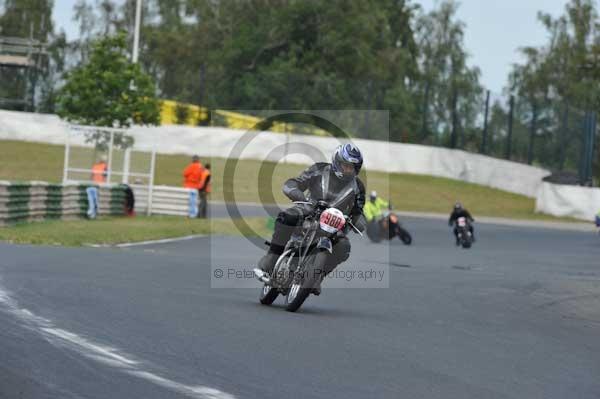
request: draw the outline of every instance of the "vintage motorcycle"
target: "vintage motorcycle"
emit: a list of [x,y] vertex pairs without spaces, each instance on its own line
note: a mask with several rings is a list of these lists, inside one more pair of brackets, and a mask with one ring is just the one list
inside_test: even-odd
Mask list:
[[383,217],[371,221],[367,226],[367,235],[370,240],[375,243],[379,243],[383,240],[391,240],[395,237],[397,237],[406,245],[411,245],[412,241],[412,236],[407,230],[403,228],[399,221],[398,215],[390,211],[383,213]]
[[455,227],[457,234],[457,239],[458,245],[462,246],[462,248],[467,249],[471,247],[474,241],[473,238],[468,220],[464,217],[460,217],[456,220]]
[[280,294],[285,296],[285,306],[287,311],[294,312],[298,310],[311,293],[319,295],[317,289],[325,275],[325,262],[332,251],[337,239],[345,234],[350,229],[362,235],[360,231],[352,224],[349,216],[345,215],[338,209],[324,201],[315,202],[293,202],[297,204],[307,204],[312,206],[313,210],[306,217],[299,232],[292,235],[283,252],[276,262],[271,276],[268,278],[256,268],[255,273],[264,284],[260,296],[260,302],[265,305],[271,305]]

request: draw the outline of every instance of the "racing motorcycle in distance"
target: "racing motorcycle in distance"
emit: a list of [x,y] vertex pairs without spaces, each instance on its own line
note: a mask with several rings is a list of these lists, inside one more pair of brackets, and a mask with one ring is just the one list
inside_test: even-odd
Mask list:
[[471,248],[474,241],[472,234],[469,227],[470,226],[468,220],[464,217],[459,217],[455,223],[455,227],[457,234],[457,239],[458,245],[462,246],[462,248],[467,249]]
[[315,202],[293,202],[297,204],[307,204],[313,206],[313,211],[306,216],[299,232],[292,235],[275,264],[271,277],[258,277],[264,284],[260,296],[260,303],[264,305],[271,305],[279,295],[285,296],[285,306],[287,311],[294,312],[299,309],[311,293],[319,295],[315,290],[319,285],[324,277],[325,263],[332,251],[337,239],[351,229],[362,236],[362,234],[352,223],[349,216],[345,215],[338,209],[324,201]]
[[391,240],[395,237],[397,237],[406,245],[411,245],[412,241],[412,235],[400,224],[398,215],[390,211],[386,211],[381,218],[373,220],[367,225],[367,235],[370,240],[375,243],[379,243],[383,240]]

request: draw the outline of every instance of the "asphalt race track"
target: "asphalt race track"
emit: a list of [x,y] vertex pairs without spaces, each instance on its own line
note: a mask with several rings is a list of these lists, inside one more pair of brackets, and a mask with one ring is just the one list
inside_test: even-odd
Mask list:
[[600,237],[590,233],[485,225],[477,225],[478,241],[471,251],[456,248],[443,221],[407,218],[404,224],[414,235],[414,245],[408,248],[397,241],[379,246],[353,237],[352,265],[377,265],[389,273],[389,289],[327,289],[327,282],[320,297],[311,297],[297,315],[283,311],[280,298],[272,308],[258,305],[258,289],[215,289],[214,268],[251,267],[262,251],[243,238],[209,237],[167,244],[120,249],[35,247],[0,244],[0,398],[10,398],[329,398],[600,398]]

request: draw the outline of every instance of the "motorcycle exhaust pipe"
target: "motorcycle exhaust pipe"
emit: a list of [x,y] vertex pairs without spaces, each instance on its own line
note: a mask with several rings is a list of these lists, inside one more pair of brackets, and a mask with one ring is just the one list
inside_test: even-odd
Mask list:
[[257,279],[265,284],[270,284],[270,278],[268,274],[262,270],[258,268],[254,268],[253,271]]

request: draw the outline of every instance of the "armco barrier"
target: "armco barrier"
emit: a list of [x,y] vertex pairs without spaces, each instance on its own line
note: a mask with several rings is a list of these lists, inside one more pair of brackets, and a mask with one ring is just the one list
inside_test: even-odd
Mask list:
[[[85,217],[88,209],[87,189],[91,185],[77,184],[59,185],[36,181],[28,182],[14,182],[0,181],[0,225],[6,225],[15,223],[48,219],[72,219]],[[99,215],[124,215],[126,195],[123,186],[117,185],[101,185],[99,189]]]
[[[151,214],[183,216],[188,216],[189,197],[190,189],[166,186],[154,186],[152,194]],[[148,209],[148,187],[143,185],[131,185],[135,198],[135,210],[137,214],[146,214]]]
[[544,182],[540,186],[536,200],[536,212],[540,212],[560,217],[571,217],[589,221],[593,221],[597,213],[600,209],[600,188],[593,188],[577,186],[561,185]]

